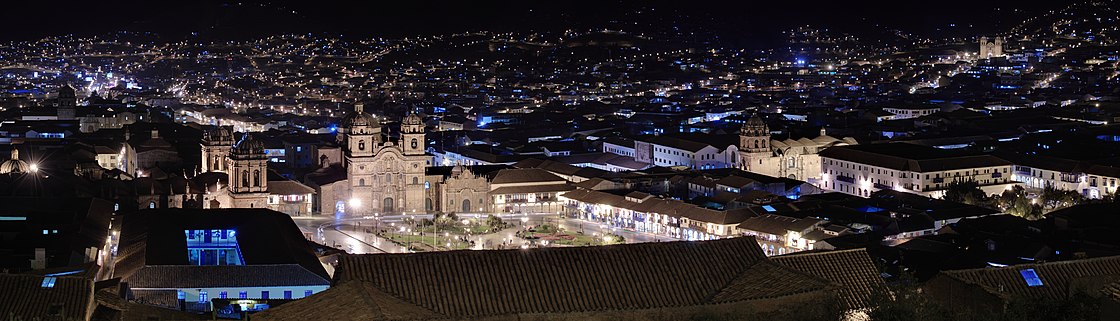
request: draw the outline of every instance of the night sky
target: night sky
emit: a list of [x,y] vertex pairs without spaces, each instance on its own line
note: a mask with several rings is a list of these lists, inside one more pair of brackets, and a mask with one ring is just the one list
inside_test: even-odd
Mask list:
[[[804,25],[853,29],[854,33],[877,29],[879,24],[927,36],[950,35],[949,23],[956,24],[959,33],[972,35],[999,30],[1002,24],[1015,22],[1039,10],[1060,7],[1063,1],[1047,2],[1044,8],[1029,8],[1022,2],[999,1],[983,2],[952,0],[932,2],[920,1],[874,2],[852,1],[784,1],[765,3],[750,1],[709,2],[631,1],[445,1],[417,0],[396,2],[382,1],[322,1],[27,1],[3,4],[6,8],[0,11],[0,40],[28,40],[50,35],[73,34],[83,36],[119,31],[154,32],[167,39],[178,39],[186,36],[220,40],[284,33],[325,32],[357,37],[417,35],[475,30],[553,30],[565,28],[628,26],[635,21],[647,26],[675,25],[708,31],[733,42],[757,40],[793,26]],[[960,30],[969,25],[974,27],[970,30]],[[991,20],[995,15],[1004,21]]]

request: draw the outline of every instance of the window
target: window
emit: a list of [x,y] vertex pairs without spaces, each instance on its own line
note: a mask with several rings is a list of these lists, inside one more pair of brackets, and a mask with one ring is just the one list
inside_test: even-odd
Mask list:
[[261,185],[261,174],[259,170],[254,170],[253,173],[253,186],[256,187],[260,187]]
[[304,293],[304,297],[312,296],[313,292],[312,290],[305,290]]
[[247,170],[243,170],[241,174],[242,182],[242,187],[249,187],[249,171]]
[[295,152],[300,152],[302,151],[302,147],[300,146],[296,146],[295,150],[297,151]]
[[412,180],[412,184],[414,185],[418,184],[418,179],[417,177],[413,177]]
[[239,294],[239,299],[247,299],[247,292],[245,291],[240,291]]
[[207,292],[203,290],[199,292],[198,302],[200,303],[204,303],[208,301],[208,296]]
[[292,291],[290,290],[285,290],[283,293],[285,299],[289,300],[292,299]]
[[364,150],[365,148],[365,144],[364,140],[359,140],[358,147],[359,150]]
[[217,265],[243,265],[243,261],[236,237],[236,231],[231,229],[215,229],[211,230],[185,230],[188,256],[190,264],[202,266]]
[[269,291],[265,290],[266,291],[261,291],[261,299],[269,299]]
[[41,287],[44,288],[53,288],[56,282],[57,278],[58,277],[53,277],[47,276],[49,277],[44,277],[43,282],[42,280]]
[[219,298],[222,299],[227,299],[228,294],[227,291],[221,291],[219,294]]
[[1034,269],[1025,269],[1020,271],[1021,275],[1026,282],[1029,287],[1034,287],[1043,286],[1043,283]]
[[418,147],[418,143],[417,139],[413,138],[410,144],[412,149],[416,149]]

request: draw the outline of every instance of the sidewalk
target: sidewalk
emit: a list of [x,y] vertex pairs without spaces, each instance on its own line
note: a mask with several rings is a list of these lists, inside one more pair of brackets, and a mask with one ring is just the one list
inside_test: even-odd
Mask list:
[[[336,225],[331,228],[339,233],[353,239],[370,247],[381,251],[385,253],[408,253],[409,251],[404,247],[400,246],[389,240],[377,236],[373,234],[361,232],[347,231],[343,228],[339,227],[350,227],[350,225]],[[365,235],[365,239],[356,236],[353,234]]]

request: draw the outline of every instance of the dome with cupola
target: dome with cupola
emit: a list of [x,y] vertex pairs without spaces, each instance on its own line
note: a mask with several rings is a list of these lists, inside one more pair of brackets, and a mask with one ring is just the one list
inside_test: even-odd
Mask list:
[[263,142],[253,138],[252,134],[246,133],[242,137],[234,146],[232,149],[232,153],[238,155],[263,155],[265,147]]
[[376,117],[365,112],[362,104],[356,104],[354,112],[349,114],[343,118],[340,124],[342,128],[365,127],[378,127],[380,124]]
[[7,160],[0,164],[0,174],[10,174],[27,173],[31,171],[31,167],[27,162],[20,160],[18,154],[18,150],[13,149],[11,153],[11,157]]
[[416,113],[414,112],[410,112],[404,119],[402,123],[404,124],[402,125],[422,125],[423,121],[421,117]]

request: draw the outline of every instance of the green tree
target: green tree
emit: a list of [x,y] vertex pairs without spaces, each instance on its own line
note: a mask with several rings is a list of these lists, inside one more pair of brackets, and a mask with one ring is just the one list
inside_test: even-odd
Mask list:
[[487,226],[492,230],[500,229],[504,227],[505,223],[503,220],[496,216],[491,214],[486,219],[484,223]]
[[956,181],[948,184],[945,194],[944,199],[950,201],[986,207],[990,206],[989,201],[989,196],[984,193],[980,188],[978,183],[974,181]]

